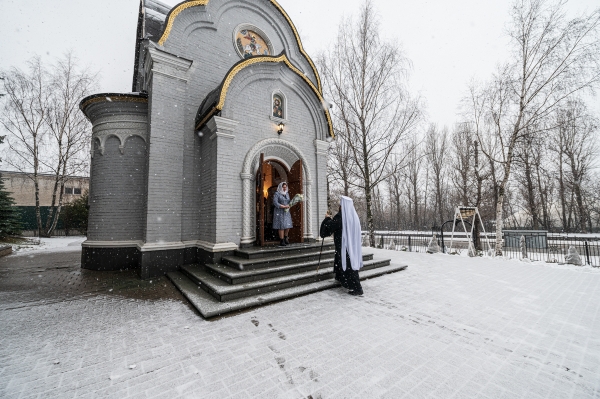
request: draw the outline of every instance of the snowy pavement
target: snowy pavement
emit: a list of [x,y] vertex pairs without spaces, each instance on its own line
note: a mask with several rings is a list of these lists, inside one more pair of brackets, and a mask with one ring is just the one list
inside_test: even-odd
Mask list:
[[408,270],[363,282],[365,297],[353,298],[340,289],[333,289],[247,311],[211,321],[201,319],[164,277],[151,282],[137,280],[132,273],[98,273],[79,269],[79,252],[54,250],[0,258],[0,398],[402,398],[600,398],[600,274],[597,269],[440,255],[431,255],[368,249],[378,257],[393,257],[393,262],[408,263]]
[[14,255],[26,255],[36,251],[52,252],[81,251],[81,243],[86,240],[86,236],[70,236],[68,237],[34,238],[28,238],[25,242],[18,244],[12,244]]

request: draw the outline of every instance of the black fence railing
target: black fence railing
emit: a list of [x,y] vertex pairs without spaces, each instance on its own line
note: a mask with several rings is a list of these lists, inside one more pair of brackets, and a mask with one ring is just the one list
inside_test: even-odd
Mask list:
[[[504,256],[515,259],[522,259],[526,258],[535,261],[542,261],[554,263],[568,263],[573,261],[578,255],[582,265],[587,265],[595,267],[600,267],[600,238],[596,237],[575,237],[547,236],[547,243],[534,242],[529,240],[525,240],[523,249],[520,245],[504,246],[503,251]],[[571,254],[568,252],[571,248]]]
[[[577,253],[582,264],[600,268],[600,237],[568,237],[556,235],[549,235],[543,240],[526,238],[522,249],[521,243],[507,242],[503,249],[503,256],[514,259],[522,259],[526,256],[533,261],[541,261],[553,263],[567,263],[577,256],[573,256],[573,249]],[[441,251],[446,253],[450,252],[450,234],[444,234],[443,239],[440,234],[412,233],[383,233],[379,232],[374,234],[376,248],[410,252],[426,252],[431,241],[434,236]],[[452,244],[452,251],[460,252],[468,250],[468,243],[464,234],[455,238]],[[369,236],[363,232],[363,245],[369,246]],[[488,234],[492,250],[494,247],[494,239],[491,233]],[[488,246],[483,238],[481,244],[486,251]]]
[[[377,248],[394,250],[398,251],[415,252],[426,252],[428,246],[432,238],[432,234],[414,234],[392,233],[375,233],[375,243]],[[368,246],[369,244],[369,236],[363,233],[363,245]],[[438,244],[441,245],[441,241],[438,237]]]

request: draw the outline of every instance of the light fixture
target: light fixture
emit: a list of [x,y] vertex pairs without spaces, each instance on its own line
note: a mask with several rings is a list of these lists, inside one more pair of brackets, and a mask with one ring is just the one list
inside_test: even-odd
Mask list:
[[283,133],[284,127],[285,126],[283,122],[280,122],[278,125],[278,131],[277,129],[278,135],[281,135]]

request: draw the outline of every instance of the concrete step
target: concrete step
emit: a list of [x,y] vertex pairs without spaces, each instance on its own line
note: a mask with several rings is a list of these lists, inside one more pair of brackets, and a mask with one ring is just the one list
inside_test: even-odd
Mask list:
[[[297,273],[287,274],[276,277],[262,279],[234,285],[222,280],[215,276],[204,267],[197,265],[186,265],[181,268],[182,273],[186,275],[193,281],[219,301],[224,302],[287,288],[333,278],[333,266],[323,267],[318,270],[312,268],[308,271]],[[371,260],[364,263],[363,269],[366,270],[389,265],[390,260]]]
[[[218,278],[230,284],[240,284],[257,280],[276,277],[303,272],[311,270],[316,270],[319,265],[320,268],[333,267],[334,256],[321,257],[320,267],[318,258],[301,256],[302,262],[289,263],[278,260],[271,260],[268,267],[257,269],[253,269],[232,267],[227,264],[221,264],[205,265],[206,270]],[[369,261],[373,260],[373,254],[363,254],[363,261]]]
[[[278,256],[283,258],[304,253],[319,252],[321,248],[321,241],[313,243],[294,244],[284,247],[275,246],[259,247],[241,248],[234,251],[234,256],[247,259],[254,259],[264,257]],[[333,240],[329,240],[323,244],[323,251],[333,249],[334,245]]]
[[334,248],[332,248],[325,250],[320,254],[320,250],[295,254],[287,252],[284,252],[285,256],[281,256],[281,254],[273,254],[269,256],[259,257],[250,259],[238,256],[224,256],[221,260],[221,264],[240,270],[249,270],[281,265],[307,262],[313,260],[318,260],[319,256],[320,256],[322,260],[333,259],[335,252]]
[[[339,286],[338,282],[332,279],[328,279],[317,281],[307,284],[299,285],[270,292],[264,292],[247,297],[224,302],[217,301],[214,297],[204,290],[182,272],[169,272],[167,276],[204,318],[209,318],[235,311],[254,307],[277,301],[295,297]],[[360,273],[361,280],[363,280],[407,269],[407,265],[389,265],[368,270],[363,269]],[[369,295],[368,290],[364,296]]]

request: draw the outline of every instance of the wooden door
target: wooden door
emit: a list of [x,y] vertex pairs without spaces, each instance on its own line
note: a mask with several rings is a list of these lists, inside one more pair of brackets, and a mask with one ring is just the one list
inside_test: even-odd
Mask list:
[[[294,206],[290,210],[294,227],[290,230],[289,235],[290,242],[298,243],[302,243],[304,239],[303,230],[303,211],[304,203],[302,202]],[[296,194],[303,194],[302,160],[298,160],[291,168],[288,177],[288,182],[290,197],[291,200]]]
[[256,193],[257,213],[256,218],[257,222],[256,224],[257,230],[256,235],[257,239],[257,243],[260,247],[265,245],[265,210],[264,187],[263,189],[265,174],[264,167],[265,169],[264,155],[262,152],[260,156],[260,161],[259,168],[257,173],[256,186]]

